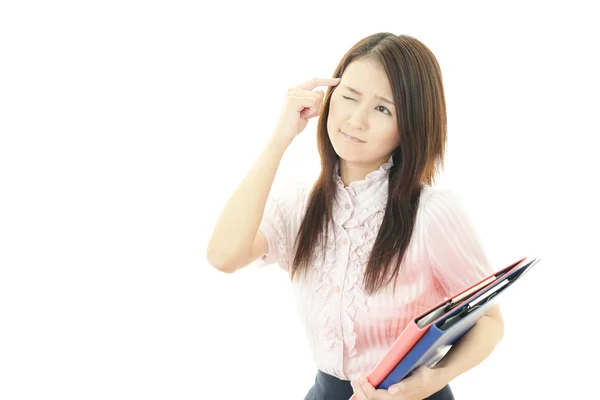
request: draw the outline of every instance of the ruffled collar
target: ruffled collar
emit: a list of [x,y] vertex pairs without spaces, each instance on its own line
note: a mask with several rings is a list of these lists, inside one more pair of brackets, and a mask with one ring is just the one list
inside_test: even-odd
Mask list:
[[348,192],[353,197],[354,197],[367,190],[374,186],[380,186],[383,184],[387,185],[389,175],[389,171],[394,164],[393,161],[393,156],[390,156],[389,160],[385,163],[381,165],[378,169],[367,174],[363,180],[351,182],[349,186],[345,187],[339,172],[339,159],[336,163],[334,172],[337,188]]
[[335,223],[348,227],[363,223],[369,216],[376,212],[383,210],[387,202],[389,182],[389,171],[394,164],[391,156],[388,161],[380,166],[378,169],[367,174],[363,180],[353,182],[346,188],[339,174],[339,160],[336,164],[335,169],[336,192],[333,217]]

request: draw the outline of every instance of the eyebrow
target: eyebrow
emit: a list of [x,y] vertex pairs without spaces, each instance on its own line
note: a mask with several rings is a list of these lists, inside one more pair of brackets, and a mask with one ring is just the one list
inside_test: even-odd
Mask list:
[[[362,96],[362,93],[361,93],[355,89],[349,86],[344,84],[340,86],[347,88],[350,91],[358,95]],[[394,105],[394,103],[386,98],[381,96],[375,96],[375,97],[392,105]]]

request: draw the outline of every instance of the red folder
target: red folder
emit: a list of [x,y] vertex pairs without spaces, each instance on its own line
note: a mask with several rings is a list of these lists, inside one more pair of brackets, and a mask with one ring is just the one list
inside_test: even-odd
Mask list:
[[[413,319],[409,323],[395,341],[385,355],[372,370],[367,377],[369,382],[376,388],[398,364],[417,342],[427,331],[432,323],[450,312],[457,306],[463,303],[481,290],[489,285],[500,277],[519,267],[527,258],[524,257],[504,268],[483,279],[451,297],[441,302],[427,311]],[[354,394],[349,400],[356,400]]]

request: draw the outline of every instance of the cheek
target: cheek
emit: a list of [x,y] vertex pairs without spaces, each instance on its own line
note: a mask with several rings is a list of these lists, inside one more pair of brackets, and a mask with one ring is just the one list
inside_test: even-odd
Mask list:
[[386,140],[385,145],[390,149],[394,149],[400,144],[400,140],[399,135],[397,132],[391,132],[386,138]]
[[331,117],[335,117],[337,113],[338,107],[334,98],[332,98],[330,102],[329,109],[329,116]]
[[332,112],[337,115],[349,111],[349,101],[343,98],[341,94],[336,94],[334,93],[331,98],[330,105],[330,112]]
[[335,130],[339,129],[339,124],[338,107],[336,107],[335,102],[333,99],[332,100],[329,107],[328,118],[327,127],[331,134],[332,130]]
[[376,148],[378,148],[385,152],[390,151],[396,148],[399,144],[400,140],[398,132],[392,129],[391,131],[389,127],[386,129],[380,130],[376,142],[373,142]]

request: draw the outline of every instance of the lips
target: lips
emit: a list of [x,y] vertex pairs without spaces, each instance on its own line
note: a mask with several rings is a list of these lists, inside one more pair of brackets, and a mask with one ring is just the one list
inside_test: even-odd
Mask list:
[[366,143],[366,142],[354,136],[347,134],[344,132],[340,130],[341,134],[347,139],[354,142],[359,143]]

